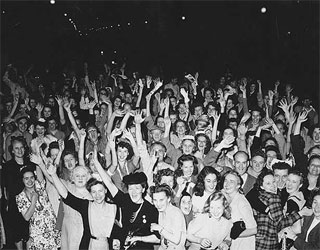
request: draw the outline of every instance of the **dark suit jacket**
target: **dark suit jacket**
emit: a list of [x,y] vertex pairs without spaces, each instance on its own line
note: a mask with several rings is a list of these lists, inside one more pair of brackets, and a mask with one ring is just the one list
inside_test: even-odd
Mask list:
[[305,241],[306,235],[309,228],[314,218],[314,215],[311,216],[305,217],[304,216],[304,220],[303,225],[301,230],[301,234],[298,234],[296,239],[294,243],[294,247],[298,250],[319,250],[320,248],[320,223],[317,224],[311,231],[308,236],[308,242]]
[[253,176],[249,174],[248,175],[246,181],[243,186],[243,189],[244,195],[248,195],[247,194],[253,187],[256,181],[256,178]]

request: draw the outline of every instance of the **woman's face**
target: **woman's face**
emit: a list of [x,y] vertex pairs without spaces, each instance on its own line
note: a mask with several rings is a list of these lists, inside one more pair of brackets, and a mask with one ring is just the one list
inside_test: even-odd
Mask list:
[[13,144],[13,151],[12,149],[13,155],[17,158],[23,158],[25,153],[25,149],[23,143],[19,141],[14,141]]
[[204,180],[204,185],[205,191],[209,193],[213,193],[215,191],[217,184],[217,176],[215,174],[211,173],[207,175]]
[[212,92],[210,90],[206,90],[205,93],[205,99],[209,99],[207,100],[212,99]]
[[185,134],[186,130],[185,125],[183,122],[177,122],[176,126],[176,130],[177,134],[181,134],[181,135]]
[[46,118],[47,118],[51,116],[52,112],[50,107],[44,107],[43,113],[45,119]]
[[263,179],[262,187],[261,188],[265,190],[267,192],[275,194],[277,193],[277,188],[275,179],[273,175],[266,175]]
[[320,195],[316,195],[313,200],[312,205],[312,209],[315,216],[319,221],[320,217]]
[[72,175],[72,179],[76,187],[81,188],[79,187],[84,187],[86,185],[88,178],[88,172],[82,168],[78,168],[74,170]]
[[33,188],[35,184],[35,176],[33,172],[27,172],[23,174],[23,182],[25,187],[28,188]]
[[160,184],[166,184],[171,188],[173,188],[174,184],[174,176],[163,176],[162,175]]
[[238,177],[232,174],[228,174],[225,178],[223,186],[223,190],[224,189],[226,193],[230,195],[230,194],[237,193],[240,187],[240,183],[239,182]]
[[222,198],[217,200],[212,200],[210,203],[209,212],[212,218],[219,220],[223,215],[225,209],[224,206]]
[[153,196],[153,202],[154,206],[158,209],[159,212],[164,212],[169,204],[170,202],[170,198],[165,195],[167,194],[163,191],[152,194],[154,195]]
[[204,150],[206,146],[206,141],[207,143],[206,137],[202,136],[199,136],[197,139],[197,145],[199,149],[200,150]]
[[320,174],[320,159],[314,158],[316,159],[313,159],[310,163],[308,167],[308,173],[311,175],[315,176],[319,176]]
[[43,126],[37,125],[35,131],[36,129],[36,133],[38,137],[43,137],[45,133],[45,127]]
[[145,190],[142,186],[141,184],[130,184],[132,185],[128,185],[128,192],[131,199],[134,203],[141,203],[143,200],[143,194]]
[[53,149],[50,149],[50,157],[53,161],[54,160],[56,159],[59,152],[59,149],[55,148],[51,148]]
[[129,154],[129,152],[127,148],[123,147],[118,147],[117,151],[118,159],[120,162],[124,162],[126,161]]
[[183,154],[192,154],[195,146],[195,143],[191,140],[184,140],[182,143],[182,148]]
[[92,197],[94,201],[95,202],[99,204],[103,203],[105,199],[105,196],[107,191],[103,185],[99,183],[100,184],[97,184],[91,187],[91,192],[90,192]]
[[190,196],[184,196],[181,198],[180,207],[180,208],[182,212],[184,215],[188,215],[191,211],[192,207],[192,203],[191,198]]
[[194,169],[193,161],[184,161],[182,164],[182,165],[181,169],[182,167],[183,176],[187,178],[190,178],[192,176]]
[[117,98],[114,100],[114,106],[118,108],[120,107],[121,103],[121,99]]
[[293,194],[293,193],[297,192],[302,185],[301,182],[301,178],[303,178],[294,174],[289,174],[289,175],[286,182],[286,189],[289,194]]
[[77,164],[75,157],[71,154],[67,154],[69,155],[65,155],[63,159],[64,159],[64,164],[66,168],[70,171],[74,169],[76,165],[76,162]]

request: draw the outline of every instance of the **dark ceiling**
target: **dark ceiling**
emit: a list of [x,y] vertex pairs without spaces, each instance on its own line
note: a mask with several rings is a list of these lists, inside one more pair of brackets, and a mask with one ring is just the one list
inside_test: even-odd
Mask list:
[[[159,64],[166,72],[199,70],[209,77],[216,78],[228,67],[237,75],[249,75],[271,82],[279,78],[299,84],[318,82],[319,74],[319,3],[315,1],[188,1],[117,1],[68,1],[56,0],[55,4],[45,1],[1,1],[1,61],[3,65],[13,61],[18,64],[31,63],[53,67],[61,66],[68,60],[85,60],[97,65],[114,60],[118,62],[126,60],[131,67],[139,67],[148,70],[150,65]],[[266,13],[261,13],[262,6],[266,8]],[[70,21],[70,17],[75,26]]]

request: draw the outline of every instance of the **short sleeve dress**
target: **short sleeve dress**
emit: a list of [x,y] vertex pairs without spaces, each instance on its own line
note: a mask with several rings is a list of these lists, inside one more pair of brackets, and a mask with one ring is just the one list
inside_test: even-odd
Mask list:
[[[36,207],[34,212],[29,222],[30,237],[29,240],[29,249],[58,249],[60,246],[60,232],[55,229],[56,223],[56,218],[52,206],[50,202],[47,194],[45,190],[45,181],[41,182],[35,180],[35,188],[39,195],[39,197],[36,203]],[[16,202],[20,213],[25,213],[30,206],[31,202],[24,191],[16,196]]]

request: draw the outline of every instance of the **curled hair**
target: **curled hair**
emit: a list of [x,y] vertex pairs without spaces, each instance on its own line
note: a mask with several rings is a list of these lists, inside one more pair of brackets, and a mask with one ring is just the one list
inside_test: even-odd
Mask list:
[[198,176],[197,175],[197,180],[196,184],[194,188],[194,192],[196,196],[203,196],[205,188],[205,184],[204,181],[207,175],[208,176],[210,174],[215,174],[217,181],[216,189],[219,185],[220,178],[220,174],[217,170],[210,166],[205,166],[200,172]]
[[305,177],[302,172],[299,172],[301,171],[295,169],[291,169],[289,172],[289,176],[290,174],[300,177],[300,185],[303,185],[305,182]]
[[164,169],[162,169],[157,172],[154,176],[153,180],[154,180],[155,185],[160,185],[161,181],[163,176],[172,176],[173,178],[173,186],[172,188],[174,189],[176,187],[177,183],[174,171],[168,168]]
[[154,193],[157,193],[164,192],[165,194],[168,198],[172,198],[173,196],[173,190],[166,184],[162,184],[158,185],[150,187],[151,197],[153,198]]
[[222,178],[221,182],[222,182],[223,185],[226,177],[226,176],[230,174],[234,176],[238,179],[239,190],[240,193],[244,193],[243,192],[242,188],[241,188],[243,184],[243,180],[239,174],[239,173],[232,169],[233,170],[229,170],[226,172],[225,173]]
[[[316,145],[312,147],[308,150],[307,155],[311,158],[313,155],[312,156],[311,154],[313,150],[315,149],[319,149],[320,151],[320,145]],[[311,157],[309,156],[311,155]]]
[[84,166],[76,166],[71,172],[71,176],[72,180],[74,178],[74,174],[76,171],[81,169],[85,171],[88,177],[90,176],[90,169]]
[[78,161],[78,157],[76,152],[74,151],[68,150],[64,150],[61,158],[62,160],[60,165],[59,163],[58,172],[58,176],[63,179],[66,180],[70,179],[71,175],[70,171],[67,168],[65,164],[64,158],[68,155],[72,155],[77,163]]
[[20,142],[23,146],[25,151],[24,156],[25,157],[26,157],[29,150],[26,140],[23,136],[12,136],[11,139],[11,143],[8,148],[10,155],[11,153],[12,158],[14,158],[13,149],[13,144],[17,142]]
[[254,183],[254,188],[257,190],[261,190],[262,184],[263,186],[264,177],[270,175],[274,176],[274,172],[272,170],[265,168],[264,168],[258,176],[255,185]]
[[134,153],[133,149],[130,143],[129,143],[125,141],[121,141],[116,145],[116,149],[117,151],[119,147],[122,148],[126,148],[128,151],[128,155],[126,159],[127,161],[131,159],[133,157]]
[[182,165],[183,167],[183,162],[188,161],[192,161],[194,169],[192,175],[197,175],[198,173],[198,165],[197,167],[198,162],[197,158],[195,156],[191,155],[186,155],[184,154],[178,158],[178,167],[175,172],[176,174],[176,176],[183,176]]
[[179,119],[173,124],[173,131],[176,135],[177,133],[177,125],[180,121],[181,122],[184,124],[186,130],[185,134],[189,134],[190,130],[188,125],[186,121]]
[[210,215],[210,204],[212,201],[221,200],[222,200],[223,205],[224,207],[224,211],[222,216],[226,218],[226,219],[230,219],[231,217],[231,209],[229,203],[224,195],[221,191],[216,191],[218,192],[215,192],[210,195],[205,203],[204,208],[204,213],[209,213],[209,217]]
[[91,192],[91,188],[96,185],[101,184],[107,191],[107,188],[104,183],[104,182],[98,180],[94,178],[90,178],[87,182],[86,185],[86,189],[90,192]]

